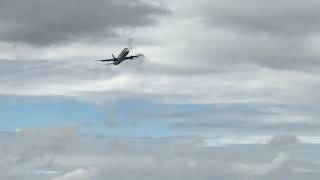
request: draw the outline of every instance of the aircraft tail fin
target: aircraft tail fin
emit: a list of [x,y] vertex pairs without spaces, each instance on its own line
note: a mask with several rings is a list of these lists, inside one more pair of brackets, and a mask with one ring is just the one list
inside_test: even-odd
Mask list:
[[116,59],[114,55],[115,54],[112,54],[113,58],[113,61],[116,61]]

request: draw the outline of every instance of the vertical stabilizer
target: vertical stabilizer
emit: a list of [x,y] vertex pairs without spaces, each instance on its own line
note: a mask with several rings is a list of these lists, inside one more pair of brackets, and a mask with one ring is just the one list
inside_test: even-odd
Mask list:
[[116,59],[114,55],[115,54],[112,54],[113,58],[113,61],[116,61]]

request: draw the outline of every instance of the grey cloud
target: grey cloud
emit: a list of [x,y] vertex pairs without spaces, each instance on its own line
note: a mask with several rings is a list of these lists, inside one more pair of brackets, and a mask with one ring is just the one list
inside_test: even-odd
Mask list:
[[270,145],[273,146],[277,146],[275,147],[280,146],[280,147],[282,146],[293,145],[301,143],[301,142],[297,136],[293,135],[277,135],[273,137],[269,142]]
[[77,125],[69,125],[69,126],[41,129],[26,129],[18,132],[18,134],[23,138],[21,138],[25,144],[31,148],[28,151],[35,153],[37,151],[48,151],[49,149],[53,152],[58,151],[63,151],[64,149],[67,145],[67,143],[78,136],[79,136],[80,131],[80,127]]
[[[208,65],[205,67],[224,67],[228,67],[230,69],[239,68],[244,65],[259,66],[277,70],[291,70],[317,73],[319,69],[319,54],[311,49],[318,47],[310,38],[303,36],[297,36],[291,37],[279,36],[271,34],[267,35],[258,35],[253,33],[231,32],[233,29],[223,28],[220,31],[222,35],[220,35],[214,31],[212,33],[196,34],[192,38],[185,37],[183,44],[184,48],[184,52],[179,55],[181,59],[181,63],[194,63],[195,66],[199,66]],[[199,46],[197,45],[204,42],[205,46]],[[206,29],[210,27],[202,26]]]
[[[294,120],[287,120],[290,122],[270,122],[262,116],[258,117],[251,117],[247,115],[211,115],[210,117],[201,119],[197,118],[189,118],[185,120],[178,122],[172,122],[172,126],[183,132],[187,131],[192,134],[227,134],[231,133],[232,134],[245,135],[260,134],[260,135],[273,133],[292,132],[297,133],[301,133],[305,135],[311,135],[318,132],[320,126],[315,120],[312,122],[294,122]],[[281,121],[281,119],[278,120]]]
[[320,26],[317,18],[320,14],[318,10],[320,7],[320,3],[316,1],[312,0],[307,1],[291,0],[269,1],[265,0],[257,2],[258,1],[244,1],[240,2],[235,0],[229,0],[227,1],[204,1],[203,6],[199,3],[198,5],[202,7],[205,15],[205,19],[214,26],[219,27],[225,27],[234,30],[239,30],[245,33],[263,33],[270,33],[285,36],[302,36],[319,32]]
[[172,2],[176,7],[179,17],[189,23],[182,24],[181,27],[177,26],[179,33],[180,48],[176,48],[174,53],[179,53],[176,58],[185,64],[189,63],[193,66],[199,66],[203,68],[210,67],[227,67],[234,69],[244,64],[256,65],[278,70],[289,70],[311,72],[319,72],[319,67],[318,39],[320,26],[315,17],[320,15],[318,10],[320,6],[319,2],[313,0],[304,2],[296,0],[267,1],[263,0],[258,2],[229,0],[223,2],[214,0],[212,1],[202,0],[197,3],[187,3],[183,8],[179,6],[182,1],[176,3]]
[[50,45],[58,43],[66,43],[86,39],[93,39],[100,40],[115,34],[115,28],[134,27],[144,26],[156,23],[155,17],[168,14],[169,10],[167,8],[154,6],[139,0],[129,1],[122,0],[118,1],[104,0],[97,0],[88,2],[83,0],[77,1],[72,0],[68,1],[48,1],[34,0],[28,1],[4,0],[0,2],[0,23],[1,27],[0,34],[0,40],[10,42],[20,42],[35,45]]
[[[318,113],[312,110],[309,112],[299,105],[299,107],[275,104],[251,103],[215,103],[203,105],[198,104],[194,107],[190,105],[173,105],[171,104],[150,106],[142,108],[132,108],[135,110],[132,113],[128,112],[128,113],[146,123],[152,121],[163,122],[176,129],[180,132],[186,134],[206,134],[217,135],[221,134],[248,135],[258,134],[262,135],[267,134],[276,134],[285,132],[298,133],[311,135],[318,132],[320,125],[318,122]],[[287,140],[285,136],[281,136],[284,140],[293,141],[289,136]]]
[[25,143],[20,143],[25,141],[24,135],[20,133],[0,133],[0,178],[13,180],[18,179],[47,180],[51,179],[58,180],[77,179],[81,178],[86,179],[121,179],[185,179],[189,180],[198,179],[217,179],[229,180],[237,178],[242,180],[253,178],[258,180],[267,178],[276,179],[290,179],[295,176],[313,179],[318,176],[320,172],[318,170],[320,159],[315,156],[319,149],[319,145],[312,145],[300,144],[287,149],[282,149],[281,152],[274,148],[270,149],[268,145],[232,145],[220,147],[209,147],[204,144],[204,138],[190,137],[146,138],[117,138],[98,136],[79,135],[72,138],[68,138],[63,141],[56,141],[51,134],[64,134],[75,128],[50,128],[50,131],[36,129],[27,131],[32,134],[40,133],[44,138],[40,139],[34,136],[29,136],[29,140],[42,144],[43,139],[49,147],[58,145],[66,147],[59,151],[49,148],[43,148],[41,153],[35,149],[34,151],[29,151],[29,145]]
[[[104,77],[102,73],[106,73],[105,67],[98,68],[96,67],[90,66],[90,64],[94,64],[90,61],[88,67],[81,64],[65,61],[34,60],[21,61],[17,60],[1,60],[0,63],[1,64],[0,69],[3,74],[0,78],[3,87],[7,85],[9,86],[24,87],[31,85],[37,84],[38,85],[47,83],[45,82],[58,83],[65,83],[76,80],[77,81],[84,81],[96,79]],[[115,72],[107,72],[109,77],[112,78],[115,74]]]

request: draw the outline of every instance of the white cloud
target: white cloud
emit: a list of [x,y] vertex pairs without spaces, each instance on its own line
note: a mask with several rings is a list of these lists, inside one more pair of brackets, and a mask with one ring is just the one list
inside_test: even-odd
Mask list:
[[95,174],[93,170],[83,169],[79,169],[69,172],[67,172],[67,173],[61,176],[55,178],[52,180],[90,180],[95,179]]
[[287,154],[280,153],[269,163],[252,164],[246,163],[248,164],[238,164],[238,168],[241,170],[245,171],[248,177],[261,176],[269,174],[279,170],[284,166],[287,161],[288,163],[289,158]]

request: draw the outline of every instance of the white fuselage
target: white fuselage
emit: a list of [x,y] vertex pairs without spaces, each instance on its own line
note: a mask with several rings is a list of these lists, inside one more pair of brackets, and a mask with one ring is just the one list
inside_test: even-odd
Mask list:
[[125,48],[119,55],[114,62],[114,65],[118,65],[119,64],[125,60],[127,55],[129,54],[129,49],[127,48]]

